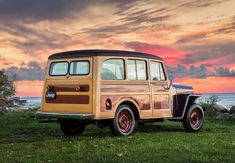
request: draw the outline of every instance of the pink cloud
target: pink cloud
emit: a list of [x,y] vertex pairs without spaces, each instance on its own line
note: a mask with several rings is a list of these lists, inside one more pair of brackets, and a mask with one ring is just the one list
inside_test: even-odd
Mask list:
[[188,52],[176,49],[166,46],[155,44],[154,45],[140,42],[129,42],[125,44],[127,48],[130,48],[136,51],[138,51],[146,53],[154,54],[159,56],[163,58],[166,64],[172,65],[179,64],[181,59],[186,55],[188,54]]

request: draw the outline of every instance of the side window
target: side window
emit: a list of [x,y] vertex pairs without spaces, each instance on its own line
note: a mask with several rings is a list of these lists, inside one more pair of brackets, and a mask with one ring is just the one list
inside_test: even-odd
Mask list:
[[128,60],[127,64],[128,68],[128,73],[127,75],[129,80],[146,80],[147,78],[146,71],[147,73],[146,65],[146,61],[138,60]]
[[136,67],[135,60],[128,60],[127,63],[128,71],[127,78],[130,80],[136,80],[137,76],[136,78],[137,74],[136,71]]
[[164,72],[162,63],[158,62],[151,62],[151,66],[150,64],[151,70],[151,80],[158,80],[165,81],[166,79]]
[[137,75],[137,80],[146,80],[147,78],[147,74],[146,76],[147,71],[146,66],[146,61],[142,61],[138,60],[136,61]]
[[124,80],[124,60],[122,59],[109,59],[105,61],[104,61],[101,68],[101,73],[100,75],[102,80]]
[[62,76],[66,75],[68,71],[69,63],[67,62],[52,62],[50,66],[49,75],[52,76]]
[[85,75],[89,74],[90,68],[89,61],[73,61],[70,63],[70,67],[69,74],[72,75]]

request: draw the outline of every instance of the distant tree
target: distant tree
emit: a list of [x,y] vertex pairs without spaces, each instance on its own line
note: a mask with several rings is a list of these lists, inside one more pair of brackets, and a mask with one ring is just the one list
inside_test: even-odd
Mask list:
[[11,98],[11,97],[15,95],[15,89],[14,85],[12,81],[9,81],[8,77],[7,76],[4,71],[5,70],[0,70],[0,113],[4,112],[6,109],[6,107],[9,102]]

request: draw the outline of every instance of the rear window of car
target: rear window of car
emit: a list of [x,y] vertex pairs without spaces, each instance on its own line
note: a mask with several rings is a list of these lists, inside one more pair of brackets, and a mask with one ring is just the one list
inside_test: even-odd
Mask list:
[[69,74],[72,75],[85,75],[89,74],[89,70],[90,72],[89,67],[90,67],[89,65],[89,61],[73,61],[70,63],[70,67]]
[[49,72],[50,76],[64,76],[68,73],[69,63],[67,62],[52,62],[50,66],[50,70]]
[[66,61],[58,62],[52,62],[50,66],[49,75],[52,76],[64,76],[68,74],[69,73],[71,75],[88,75],[90,70],[90,65],[89,61],[85,60],[87,61],[71,61],[70,63]]

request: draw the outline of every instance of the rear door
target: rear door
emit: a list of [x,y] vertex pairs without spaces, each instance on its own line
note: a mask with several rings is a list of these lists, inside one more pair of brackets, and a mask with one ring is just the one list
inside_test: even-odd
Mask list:
[[169,81],[167,80],[166,73],[165,74],[163,63],[159,61],[150,60],[150,79],[152,94],[152,104],[153,116],[154,118],[158,118],[171,117],[172,115],[170,101],[170,93],[168,87]]
[[92,113],[92,91],[93,93],[92,84],[92,57],[84,57],[84,58],[64,60],[52,60],[48,62],[48,68],[45,83],[43,95],[44,95],[43,100],[42,111],[46,112],[69,113],[74,114]]

